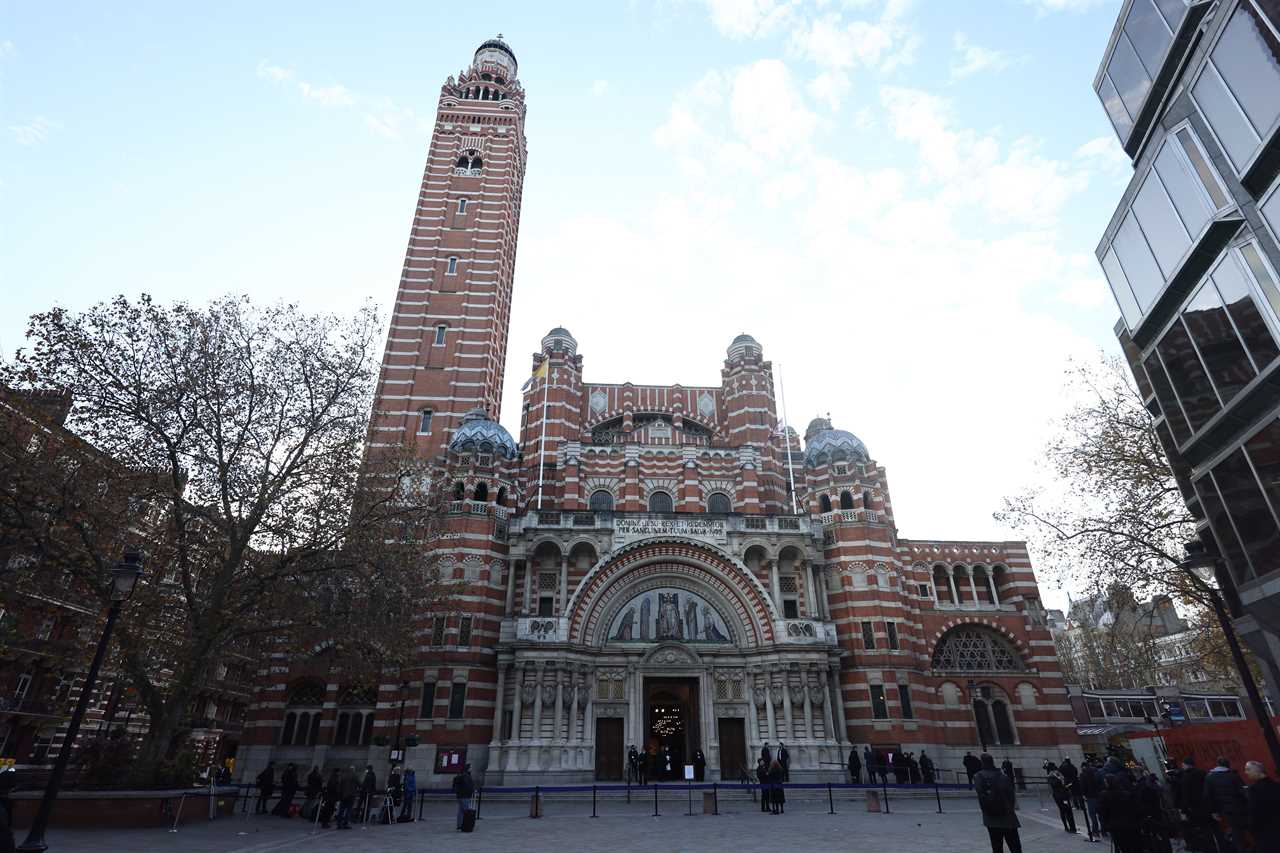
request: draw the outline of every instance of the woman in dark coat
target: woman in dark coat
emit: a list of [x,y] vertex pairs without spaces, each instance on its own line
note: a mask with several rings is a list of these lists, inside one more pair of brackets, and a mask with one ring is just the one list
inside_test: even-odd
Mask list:
[[1105,777],[1103,792],[1098,809],[1102,830],[1110,835],[1117,853],[1143,853],[1143,844],[1141,834],[1141,806],[1127,779],[1116,773]]
[[706,761],[703,751],[700,749],[695,752],[693,760],[694,776],[694,780],[698,782],[703,782],[705,773]]
[[273,815],[289,818],[290,810],[299,785],[296,765],[290,763],[281,778],[281,793],[280,800],[272,811]]
[[770,804],[773,814],[777,815],[785,812],[785,791],[783,783],[785,774],[780,762],[776,758],[769,767],[768,775],[770,782]]
[[763,757],[758,760],[756,771],[756,776],[760,785],[761,801],[761,812],[770,812],[769,800],[770,802],[770,796],[771,782],[768,764]]
[[321,827],[327,829],[340,800],[341,794],[340,774],[338,768],[333,768],[324,788],[324,796],[319,815]]

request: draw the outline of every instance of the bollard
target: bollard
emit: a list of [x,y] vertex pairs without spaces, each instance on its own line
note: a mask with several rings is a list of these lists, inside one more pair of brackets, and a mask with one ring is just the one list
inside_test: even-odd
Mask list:
[[593,783],[592,790],[592,801],[593,809],[591,817],[596,818],[598,817],[597,810],[597,786]]
[[424,791],[418,793],[419,802],[418,819],[420,822],[423,818],[423,810],[425,803],[426,792]]
[[938,785],[935,780],[935,795],[937,799],[938,813],[941,814],[943,813],[942,802],[940,796],[940,790]]
[[687,816],[692,816],[692,787],[691,782],[687,782],[688,794],[688,807]]
[[659,817],[658,804],[658,786],[656,783],[653,787],[654,795],[654,812],[653,817]]
[[626,781],[626,801],[629,805],[631,802],[630,779],[630,773],[628,773]]
[[887,784],[887,778],[882,779],[883,798],[884,813],[890,813],[889,800]]
[[718,807],[718,785],[715,783],[713,783],[713,815],[719,816]]
[[832,784],[828,782],[829,810],[829,814],[833,815],[836,814],[834,807],[833,793]]
[[535,790],[531,798],[530,811],[530,817],[536,819],[542,817],[540,786],[535,786]]
[[476,816],[476,821],[480,820],[480,810],[483,793],[483,786],[477,786],[477,793],[475,806]]

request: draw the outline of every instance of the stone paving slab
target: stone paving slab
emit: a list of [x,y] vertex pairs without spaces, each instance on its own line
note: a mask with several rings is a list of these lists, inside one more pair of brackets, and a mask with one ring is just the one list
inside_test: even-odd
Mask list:
[[[836,801],[837,815],[829,814],[826,800],[795,800],[783,816],[764,814],[751,801],[721,802],[721,815],[687,815],[687,802],[660,802],[661,817],[652,817],[652,801],[619,802],[598,803],[599,819],[590,818],[590,800],[547,800],[541,820],[528,818],[528,800],[484,804],[475,834],[455,833],[453,807],[448,803],[428,803],[422,822],[312,833],[312,828],[298,819],[242,816],[182,827],[176,834],[161,830],[52,830],[48,836],[50,853],[119,853],[244,853],[362,851],[392,853],[468,851],[533,853],[569,851],[606,851],[610,853],[653,853],[657,851],[777,853],[781,850],[919,850],[934,853],[979,853],[991,849],[975,803],[944,801],[945,814],[938,814],[934,803],[922,800],[894,803],[890,814],[867,813],[861,801]],[[1108,847],[1063,832],[1056,816],[1027,802],[1020,810],[1024,848],[1030,853],[1103,853]]]

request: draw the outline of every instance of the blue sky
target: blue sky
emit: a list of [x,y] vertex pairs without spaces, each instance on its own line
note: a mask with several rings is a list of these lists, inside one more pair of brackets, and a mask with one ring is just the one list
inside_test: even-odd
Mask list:
[[833,0],[809,4],[770,0],[663,0],[608,4],[328,4],[0,3],[0,350],[20,346],[26,315],[55,303],[76,309],[119,292],[200,301],[228,292],[295,301],[312,310],[346,311],[366,297],[386,307],[393,298],[441,81],[467,64],[477,43],[501,31],[515,50],[528,100],[529,149],[504,420],[515,431],[518,392],[541,334],[560,323],[577,336],[589,380],[716,384],[726,344],[741,330],[754,334],[782,372],[791,418],[800,428],[819,411],[860,435],[888,470],[901,532],[913,537],[1008,537],[990,514],[1032,479],[1047,420],[1060,410],[1064,360],[1110,347],[1116,312],[1091,255],[1129,170],[1090,88],[1119,0]]

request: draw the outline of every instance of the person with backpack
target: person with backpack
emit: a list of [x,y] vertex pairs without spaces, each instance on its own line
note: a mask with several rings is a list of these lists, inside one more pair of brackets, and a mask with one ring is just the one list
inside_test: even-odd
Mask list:
[[1064,777],[1060,770],[1052,763],[1046,763],[1047,778],[1052,797],[1059,810],[1060,817],[1063,823],[1064,831],[1075,834],[1077,833],[1071,801],[1071,793]]
[[1141,808],[1128,777],[1118,773],[1104,774],[1104,791],[1099,806],[1099,815],[1103,830],[1110,835],[1116,853],[1144,853],[1141,832]]
[[[475,791],[475,784],[470,771],[471,765],[466,763],[462,772],[455,777],[452,786],[453,791],[457,800],[457,814],[456,831],[470,831],[470,829],[464,829],[464,826],[474,827],[474,812],[471,799]],[[471,816],[466,815],[470,812]]]
[[[1217,759],[1216,765],[1204,778],[1204,799],[1209,811],[1214,819],[1210,827],[1219,848],[1224,851],[1235,853],[1244,849],[1243,835],[1248,826],[1248,803],[1243,782],[1224,755]],[[1222,832],[1221,823],[1226,823],[1227,833]]]
[[1091,760],[1086,760],[1080,772],[1079,783],[1080,789],[1085,805],[1085,820],[1089,841],[1100,841],[1103,832],[1098,813],[1101,797],[1104,792],[1102,777],[1096,762]]
[[412,768],[406,768],[403,775],[403,804],[399,820],[403,822],[409,822],[414,820],[413,811],[414,800],[416,796],[416,771]]
[[972,779],[982,814],[983,825],[987,828],[993,853],[1001,853],[1007,844],[1010,853],[1023,853],[1018,830],[1020,823],[1016,814],[1016,797],[1013,785],[1003,773],[997,769],[993,757],[984,752],[979,760],[979,769]]

